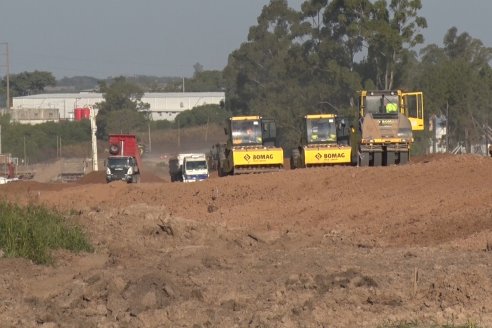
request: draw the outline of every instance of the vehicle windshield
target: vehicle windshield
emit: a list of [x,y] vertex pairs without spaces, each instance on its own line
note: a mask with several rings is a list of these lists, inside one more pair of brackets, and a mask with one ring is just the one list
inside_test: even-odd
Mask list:
[[112,157],[108,158],[107,166],[111,168],[116,167],[123,167],[128,165],[128,157]]
[[258,120],[245,120],[243,121],[231,121],[231,133],[234,146],[235,145],[262,144],[262,135],[261,122]]
[[307,119],[307,137],[308,143],[334,142],[336,142],[337,135],[336,134],[336,124],[334,118],[325,118],[321,119]]
[[399,108],[398,104],[399,104],[397,95],[377,95],[371,96],[367,95],[365,101],[365,109],[367,113],[399,113]]
[[187,161],[186,164],[186,170],[203,170],[207,169],[207,162],[205,161]]

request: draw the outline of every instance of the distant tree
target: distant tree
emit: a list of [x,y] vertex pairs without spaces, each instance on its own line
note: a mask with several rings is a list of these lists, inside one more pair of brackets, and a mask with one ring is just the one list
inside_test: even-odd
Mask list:
[[191,92],[219,92],[225,90],[225,83],[222,71],[212,70],[204,70],[195,73],[192,79],[188,79],[185,81],[186,85],[186,91]]
[[56,84],[57,87],[69,90],[77,91],[90,90],[98,88],[100,80],[96,78],[87,76],[76,76],[72,77],[65,77],[57,81]]
[[[146,112],[151,106],[147,103],[143,103],[141,99],[144,93],[142,89],[135,84],[128,82],[125,77],[116,77],[109,85],[105,82],[101,82],[100,87],[104,100],[96,105],[99,110],[97,117],[98,134],[99,138],[106,138],[108,133],[119,132],[123,131],[129,134],[135,126],[144,125],[148,118]],[[116,131],[108,130],[116,127],[120,128]],[[127,120],[128,117],[135,121],[132,123]]]
[[[77,144],[86,144],[86,149],[90,150],[90,124],[88,120],[69,122],[70,121],[54,122],[50,122],[34,125],[14,123],[10,122],[10,115],[4,115],[0,117],[0,123],[2,126],[2,151],[22,160],[25,154],[27,163],[33,163],[56,158],[57,154],[58,140],[62,140],[63,147],[67,148],[72,145]],[[78,156],[86,156],[86,154],[78,154]]]
[[130,109],[124,109],[122,110],[109,112],[106,116],[106,130],[108,134],[113,133],[133,134],[140,130],[144,129],[147,125],[147,121],[143,113]]
[[[23,72],[18,74],[14,74],[10,75],[9,79],[10,89],[10,96],[13,97],[23,96],[42,93],[45,87],[50,86],[56,86],[56,80],[52,73],[43,71],[35,71],[33,72]],[[2,81],[2,89],[5,90],[6,86],[6,76]]]
[[433,44],[426,47],[422,50],[422,61],[419,67],[419,74],[416,81],[426,94],[426,107],[429,114],[443,114],[448,116],[448,136],[451,146],[466,141],[467,146],[480,141],[483,136],[483,124],[490,124],[490,104],[492,100],[492,69],[489,64],[492,59],[492,48],[485,47],[481,41],[473,38],[467,33],[458,34],[454,26],[444,35],[444,48]]
[[186,110],[177,115],[175,121],[175,125],[179,123],[180,128],[187,127],[203,125],[211,123],[217,123],[221,124],[231,115],[226,110],[222,108],[218,105],[212,104],[207,104],[209,105],[198,106],[190,110]]
[[141,99],[145,92],[137,85],[127,81],[125,77],[121,76],[116,78],[108,84],[104,81],[100,83],[100,89],[103,94],[104,101],[97,104],[100,112],[108,112],[126,109],[137,110],[149,109],[150,105],[142,102]]
[[397,72],[409,54],[408,50],[424,42],[423,36],[419,31],[427,27],[427,22],[425,18],[417,15],[422,6],[421,0],[390,0],[389,5],[386,0],[378,0],[373,3],[369,19],[362,20],[364,30],[363,35],[368,47],[367,59],[365,63],[369,69],[365,71],[371,74],[364,78],[371,79],[378,89],[382,89],[389,90],[394,88],[396,84]]
[[201,65],[201,64],[197,62],[193,67],[194,69],[194,76],[197,76],[195,75],[202,73],[204,69],[203,65]]

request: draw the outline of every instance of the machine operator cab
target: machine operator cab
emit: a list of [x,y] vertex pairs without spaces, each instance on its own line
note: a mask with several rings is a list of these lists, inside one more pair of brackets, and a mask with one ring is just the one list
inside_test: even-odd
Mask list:
[[375,117],[401,114],[407,117],[411,124],[413,131],[422,131],[424,128],[424,121],[423,92],[404,92],[400,90],[364,91],[359,92],[359,116],[362,120],[366,114],[371,114]]
[[228,126],[225,130],[226,134],[230,135],[229,139],[232,143],[233,146],[276,146],[276,126],[273,120],[264,119],[259,116],[242,116],[240,117],[232,117],[229,119]]
[[318,144],[337,143],[337,123],[334,115],[326,114],[322,115],[305,115],[306,136],[307,144]]

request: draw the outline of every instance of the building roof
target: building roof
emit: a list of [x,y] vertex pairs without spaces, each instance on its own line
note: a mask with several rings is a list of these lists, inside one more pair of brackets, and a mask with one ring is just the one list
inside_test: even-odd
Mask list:
[[[143,98],[172,98],[195,97],[225,97],[225,92],[171,92],[167,93],[161,92],[148,92],[143,94]],[[49,98],[53,99],[74,98],[86,99],[95,98],[103,98],[103,93],[84,92],[79,93],[56,93],[31,95],[27,96],[13,97],[19,99],[44,99]]]

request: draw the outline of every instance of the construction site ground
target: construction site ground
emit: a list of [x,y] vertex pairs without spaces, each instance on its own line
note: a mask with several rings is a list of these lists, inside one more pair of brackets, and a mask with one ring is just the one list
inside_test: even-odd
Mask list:
[[275,173],[217,177],[198,183],[169,183],[166,167],[157,159],[146,159],[141,184],[105,183],[103,172],[92,172],[76,183],[54,183],[37,167],[38,181],[20,181],[0,186],[0,197],[22,204],[41,204],[54,208],[85,229],[95,249],[94,253],[73,254],[67,251],[55,251],[55,265],[48,266],[36,265],[24,259],[0,258],[0,327],[391,327],[404,323],[417,323],[423,326],[475,324],[479,327],[492,327],[492,158],[473,155],[443,155],[413,158],[409,165],[385,167],[337,167],[291,170]]

